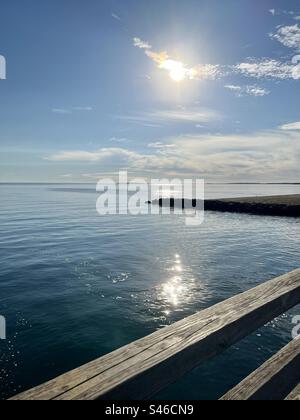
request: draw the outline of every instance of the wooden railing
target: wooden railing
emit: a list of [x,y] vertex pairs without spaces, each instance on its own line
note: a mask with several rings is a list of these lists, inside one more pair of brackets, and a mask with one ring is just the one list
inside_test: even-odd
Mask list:
[[[12,400],[67,400],[126,399],[139,400],[148,399],[205,361],[215,356],[275,318],[300,303],[300,269],[267,282],[257,287],[200,312],[150,335],[35,388],[16,396]],[[299,366],[300,352],[300,340],[296,339],[290,345],[268,362],[222,399],[274,399],[287,397],[290,392],[289,399],[296,399],[299,394],[300,372]]]
[[300,383],[300,338],[295,339],[277,354],[264,364],[235,388],[226,394],[222,399],[227,400],[282,400],[289,396],[290,399],[295,399],[295,395],[300,397],[300,390],[297,388],[290,394],[294,387]]

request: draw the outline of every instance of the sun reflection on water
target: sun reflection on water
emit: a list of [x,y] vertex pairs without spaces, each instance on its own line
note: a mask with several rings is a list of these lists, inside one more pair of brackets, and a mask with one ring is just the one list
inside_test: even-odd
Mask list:
[[183,278],[179,277],[174,277],[174,278],[164,285],[163,286],[163,294],[165,295],[168,302],[177,307],[180,296],[183,292],[184,288],[181,283]]
[[171,273],[173,273],[170,279],[165,283],[161,287],[161,297],[164,301],[167,307],[163,314],[167,315],[167,316],[171,314],[171,312],[186,303],[191,299],[192,294],[192,290],[194,286],[194,278],[190,276],[189,270],[187,268],[183,267],[180,255],[176,254],[173,261],[171,267],[167,270]]

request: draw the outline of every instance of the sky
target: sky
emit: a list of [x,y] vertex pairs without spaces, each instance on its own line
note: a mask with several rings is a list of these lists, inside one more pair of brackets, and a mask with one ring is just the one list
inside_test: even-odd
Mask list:
[[121,170],[127,170],[131,177],[203,178],[212,182],[300,182],[300,4],[298,0],[142,0],[0,0],[0,79],[6,62],[6,79],[0,80],[0,182],[95,182],[102,177],[114,177]]

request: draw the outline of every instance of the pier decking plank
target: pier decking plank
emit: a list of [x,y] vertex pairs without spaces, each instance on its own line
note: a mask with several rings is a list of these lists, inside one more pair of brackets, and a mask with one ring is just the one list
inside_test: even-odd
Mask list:
[[281,400],[286,398],[286,397],[300,380],[300,337],[292,341],[284,348],[243,381],[237,386],[226,394],[221,400]]
[[120,349],[22,394],[16,396],[12,400],[48,400],[52,399],[69,400],[121,399],[146,399],[152,396],[209,358],[213,357],[281,314],[300,303],[300,269],[267,282],[257,287],[200,312]]

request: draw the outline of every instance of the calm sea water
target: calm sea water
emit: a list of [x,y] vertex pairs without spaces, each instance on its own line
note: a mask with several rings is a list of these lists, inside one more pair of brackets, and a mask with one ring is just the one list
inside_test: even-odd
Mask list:
[[[95,209],[96,195],[91,186],[75,185],[1,185],[0,228],[0,314],[7,318],[7,341],[0,341],[0,398],[5,398],[43,382],[209,306],[300,266],[300,236],[299,221],[295,219],[207,212],[203,226],[187,227],[183,216],[98,216]],[[221,356],[207,363],[161,393],[157,398],[184,399],[216,399],[247,375],[291,339],[292,315],[300,313],[300,308],[295,308],[227,351]],[[223,197],[300,193],[300,186],[234,185],[207,185],[206,197]]]

